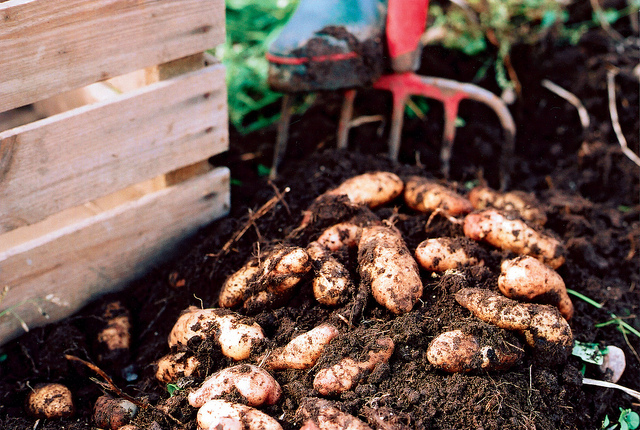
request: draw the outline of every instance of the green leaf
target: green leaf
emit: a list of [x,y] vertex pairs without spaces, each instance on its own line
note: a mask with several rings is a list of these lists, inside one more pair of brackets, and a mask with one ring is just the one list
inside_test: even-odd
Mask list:
[[3,362],[7,360],[8,359],[8,355],[6,354],[1,354],[0,357],[0,362]]
[[167,384],[167,390],[170,396],[173,397],[175,393],[181,390],[181,389],[178,385],[170,383],[171,384]]
[[604,362],[604,358],[605,350],[601,349],[597,343],[586,343],[580,342],[576,340],[573,347],[572,354],[573,355],[581,358],[584,362],[600,365]]
[[257,169],[258,176],[263,177],[265,177],[269,175],[271,171],[272,170],[268,167],[262,164],[258,164]]
[[630,409],[625,409],[619,408],[621,412],[618,421],[622,427],[620,428],[625,428],[629,430],[633,430],[637,429],[640,425],[640,416],[635,412]]
[[628,206],[624,205],[619,205],[618,208],[619,211],[625,213],[630,211],[632,209]]

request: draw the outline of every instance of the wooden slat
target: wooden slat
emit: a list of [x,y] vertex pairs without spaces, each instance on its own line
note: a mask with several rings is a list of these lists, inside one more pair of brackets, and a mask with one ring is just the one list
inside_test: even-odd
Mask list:
[[[21,334],[23,330],[17,316],[31,328],[66,317],[100,295],[117,290],[168,256],[176,243],[207,223],[228,213],[229,205],[229,169],[219,168],[182,183],[163,189],[30,241],[0,252],[0,277],[2,285],[9,288],[0,305],[0,312],[15,307],[0,317],[0,345]],[[50,316],[48,320],[38,311],[39,306]]]
[[106,101],[76,109],[0,133],[0,233],[41,220],[47,216],[187,165],[195,163],[227,149],[228,136],[224,66],[216,65],[153,84]]
[[11,0],[0,4],[0,108],[0,112],[31,103],[68,90],[210,49],[225,41],[224,0],[68,0],[62,1],[40,0]]

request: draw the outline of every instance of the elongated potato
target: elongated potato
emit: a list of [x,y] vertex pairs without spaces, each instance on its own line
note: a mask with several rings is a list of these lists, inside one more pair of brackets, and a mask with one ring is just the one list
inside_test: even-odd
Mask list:
[[369,352],[367,360],[358,362],[348,357],[343,359],[339,362],[331,367],[320,370],[314,379],[313,386],[316,391],[322,395],[336,395],[349,390],[354,387],[363,375],[373,370],[377,365],[388,361],[392,355],[394,350],[394,343],[392,339],[388,337],[378,338],[374,346]]
[[306,398],[296,412],[296,418],[304,422],[302,429],[311,430],[373,430],[367,424],[355,417],[337,408],[334,403],[328,400],[317,398]]
[[474,240],[486,242],[498,248],[511,251],[518,254],[530,255],[539,259],[552,268],[556,269],[565,263],[566,248],[561,242],[549,233],[539,232],[520,219],[514,218],[496,209],[488,209],[483,211],[471,213],[465,217],[463,228],[466,236]]
[[361,226],[348,222],[342,222],[334,225],[324,230],[316,241],[326,248],[333,252],[343,249],[352,248],[358,244],[362,230]]
[[543,362],[553,364],[561,363],[565,360],[571,350],[573,343],[573,335],[567,322],[555,307],[549,305],[527,304],[520,303],[489,290],[477,288],[463,288],[455,294],[456,301],[479,318],[484,321],[505,329],[519,331],[524,337],[527,343],[536,353],[536,357]]
[[256,322],[250,325],[240,322],[243,317],[230,311],[221,309],[199,309],[191,305],[179,318],[169,335],[169,346],[186,345],[189,339],[195,336],[205,337],[210,333],[214,335],[221,348],[223,354],[235,360],[242,360],[249,357],[252,349],[264,341],[264,335],[260,326]]
[[404,187],[403,181],[396,175],[390,172],[378,171],[363,174],[349,178],[337,187],[326,192],[325,195],[346,195],[352,203],[365,205],[371,208],[377,207],[389,202],[401,194]]
[[444,211],[447,215],[455,216],[468,213],[472,211],[473,207],[468,199],[449,188],[440,184],[435,180],[417,176],[412,176],[407,180],[404,192],[404,200],[409,207],[420,212],[432,212],[438,209]]
[[476,337],[458,330],[454,330],[439,334],[430,344],[426,353],[428,361],[436,367],[451,373],[466,372],[483,369],[490,371],[507,369],[514,365],[523,355],[523,350],[519,346],[505,343],[494,345],[482,345],[480,340]]
[[198,411],[197,416],[198,429],[203,430],[282,430],[281,426],[275,419],[253,407],[217,399],[206,402]]
[[169,353],[156,362],[156,371],[155,375],[158,380],[166,384],[175,382],[182,377],[188,377],[195,373],[200,365],[199,360],[194,356],[185,357],[185,352]]
[[394,228],[382,226],[363,227],[358,247],[358,259],[361,282],[369,286],[375,300],[395,314],[408,313],[423,293],[423,286],[417,264],[407,247],[399,231]]
[[189,404],[194,407],[201,407],[207,402],[223,395],[235,392],[244,398],[248,406],[272,405],[278,402],[282,394],[282,390],[278,382],[265,370],[252,364],[242,364],[224,369],[208,377],[197,390],[189,393],[188,398]]
[[415,252],[417,262],[426,270],[437,272],[442,272],[472,265],[483,265],[482,256],[484,252],[477,243],[467,238],[459,237],[460,238],[442,237],[427,239],[419,244]]
[[474,208],[479,210],[491,207],[498,209],[518,212],[521,217],[525,220],[539,225],[543,225],[547,222],[547,217],[545,213],[541,208],[541,204],[533,194],[520,191],[511,191],[503,193],[484,186],[477,186],[470,191],[468,197]]
[[227,278],[222,287],[219,296],[219,307],[230,308],[239,305],[249,296],[251,284],[256,281],[262,270],[259,264],[255,260],[251,260],[237,271]]
[[313,367],[321,355],[326,345],[339,334],[338,329],[329,323],[324,323],[307,332],[297,336],[293,339],[284,347],[273,352],[268,358],[265,363],[265,367],[278,370],[285,369],[307,369]]
[[319,303],[329,306],[337,306],[345,302],[354,289],[349,272],[341,263],[330,254],[328,249],[324,247],[318,242],[314,241],[307,246],[306,250],[313,262],[315,269],[315,275],[312,283],[314,296]]
[[517,300],[530,301],[557,306],[564,318],[570,321],[574,312],[573,304],[567,292],[565,284],[562,278],[558,273],[535,258],[530,256],[520,256],[514,259],[504,261],[501,265],[501,273],[498,279],[498,287],[505,296]]

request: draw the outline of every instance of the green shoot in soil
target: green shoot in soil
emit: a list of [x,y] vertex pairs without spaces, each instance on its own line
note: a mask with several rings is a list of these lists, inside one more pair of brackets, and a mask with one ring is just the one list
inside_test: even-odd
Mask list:
[[[617,324],[618,326],[618,330],[624,334],[631,333],[640,338],[640,332],[630,325],[624,321],[614,313],[607,311],[611,318],[610,320],[602,323],[595,324],[595,327],[603,327],[608,325]],[[576,291],[571,289],[567,289],[567,292],[572,295],[599,309],[603,309],[603,305],[588,297]]]

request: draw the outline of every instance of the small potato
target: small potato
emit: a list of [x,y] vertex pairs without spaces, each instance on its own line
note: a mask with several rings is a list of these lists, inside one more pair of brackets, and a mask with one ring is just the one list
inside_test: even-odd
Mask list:
[[336,395],[349,390],[359,381],[364,374],[372,371],[378,364],[387,362],[393,354],[394,348],[394,343],[392,339],[388,337],[378,338],[373,347],[368,353],[369,357],[366,361],[359,362],[347,357],[331,367],[320,370],[314,379],[313,386],[315,390],[323,396],[332,395]]
[[56,383],[48,383],[36,385],[27,398],[27,412],[31,415],[37,418],[53,419],[69,417],[74,413],[75,409],[71,392],[66,386]]
[[222,287],[220,292],[218,301],[220,307],[229,308],[240,305],[249,295],[251,283],[256,281],[261,271],[259,264],[255,260],[251,260],[238,270],[227,278]]
[[482,256],[484,252],[477,243],[467,238],[457,238],[442,237],[438,238],[427,239],[419,244],[415,252],[416,260],[424,269],[435,272],[442,272],[449,270],[458,269],[462,267],[476,265],[483,265],[484,261],[478,256]]
[[422,295],[423,286],[417,264],[408,249],[399,231],[394,228],[382,226],[364,227],[362,233],[358,247],[358,259],[361,282],[369,286],[375,300],[395,314],[408,313]]
[[338,329],[329,323],[324,323],[309,331],[299,335],[294,338],[284,347],[273,352],[268,358],[265,363],[265,367],[276,370],[289,369],[296,369],[301,370],[313,367],[321,355],[326,345],[334,339],[339,333]]
[[467,372],[484,369],[490,371],[507,369],[514,365],[522,356],[522,349],[515,345],[502,344],[496,345],[481,345],[480,340],[471,334],[467,334],[458,329],[439,334],[430,344],[426,353],[428,361],[436,367],[450,373]]
[[522,220],[510,217],[506,214],[495,209],[488,209],[483,211],[471,213],[465,217],[463,228],[466,236],[474,240],[486,242],[496,247],[519,254],[530,255],[539,259],[555,270],[565,262],[566,247],[551,234],[538,231],[529,226]]
[[197,417],[198,430],[282,430],[282,428],[276,420],[268,415],[252,407],[236,403],[229,402],[224,400],[215,399],[207,402],[198,410]]
[[316,241],[332,252],[336,252],[340,250],[354,247],[358,244],[362,230],[361,226],[348,222],[343,222],[332,226],[323,231]]
[[558,273],[535,258],[530,256],[520,256],[514,259],[502,261],[501,273],[498,279],[498,287],[505,296],[517,300],[530,301],[557,306],[564,318],[570,321],[574,312],[574,308],[562,278]]
[[449,215],[454,216],[468,213],[472,211],[473,207],[468,199],[449,188],[438,183],[437,181],[417,176],[412,176],[407,181],[404,193],[404,198],[407,205],[411,208],[419,212],[432,212],[436,210],[440,210]]
[[230,311],[221,309],[201,309],[191,306],[179,318],[169,335],[169,346],[186,345],[189,339],[195,336],[206,337],[208,333],[214,333],[224,355],[237,361],[247,359],[251,354],[252,349],[264,341],[264,335],[260,326],[256,322],[250,325],[239,322],[244,318],[239,315]]
[[117,430],[126,425],[135,417],[138,411],[138,407],[130,401],[125,399],[117,399],[107,395],[103,395],[98,398],[94,406],[93,416],[93,420],[97,427],[104,429]]
[[200,365],[200,363],[195,356],[190,356],[185,359],[185,352],[169,353],[156,362],[156,379],[165,384],[173,383],[183,377],[188,377],[195,373]]
[[363,174],[348,179],[336,188],[326,192],[324,195],[346,195],[353,204],[361,204],[373,208],[380,206],[391,201],[401,194],[404,187],[403,181],[396,175],[390,172],[377,171]]
[[604,380],[614,383],[618,382],[624,372],[626,365],[626,360],[624,352],[621,348],[613,345],[607,345],[607,352],[604,356],[603,363],[598,367],[603,374]]
[[224,369],[208,377],[197,390],[189,393],[188,398],[189,404],[194,407],[201,407],[208,401],[233,392],[241,395],[249,406],[271,405],[278,402],[282,394],[282,390],[278,382],[265,370],[252,364],[242,364]]
[[324,399],[316,398],[306,398],[302,403],[296,413],[296,419],[300,420],[304,422],[302,429],[309,430],[373,430],[367,424],[355,417],[341,410],[335,406],[333,402]]
[[315,276],[312,282],[314,296],[319,303],[329,306],[337,306],[345,302],[354,289],[348,270],[336,259],[319,243],[314,241],[309,244],[306,249],[314,264],[315,268]]
[[129,311],[118,301],[106,303],[101,317],[105,319],[106,324],[102,330],[98,333],[97,338],[98,361],[102,362],[113,363],[120,365],[128,360],[131,341],[131,324]]
[[477,288],[463,288],[455,294],[456,301],[469,310],[477,317],[484,321],[505,329],[518,331],[523,334],[527,343],[536,353],[537,358],[544,363],[557,364],[565,361],[573,346],[573,337],[570,326],[554,306],[533,304],[528,303],[522,304],[489,290]]
[[533,194],[520,191],[512,191],[503,193],[484,186],[477,186],[470,191],[468,197],[474,208],[478,210],[492,207],[498,209],[509,211],[516,211],[522,219],[539,225],[543,225],[547,222],[547,217],[545,213],[541,208],[541,203],[537,200]]

